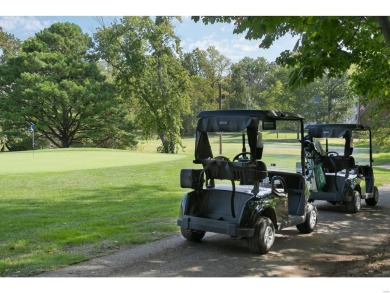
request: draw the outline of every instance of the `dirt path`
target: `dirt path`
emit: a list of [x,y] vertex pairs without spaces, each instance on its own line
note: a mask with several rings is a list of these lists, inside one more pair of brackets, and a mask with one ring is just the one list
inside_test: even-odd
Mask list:
[[201,243],[193,243],[186,241],[178,232],[170,237],[148,244],[135,246],[131,249],[71,266],[57,271],[43,273],[38,277],[329,277],[366,276],[389,277],[390,211],[390,185],[379,188],[380,196],[378,205],[374,207],[369,207],[362,202],[362,210],[356,214],[346,214],[342,206],[333,206],[327,203],[320,202],[316,203],[319,213],[319,221],[316,232],[308,235],[301,234],[294,228],[289,228],[278,233],[272,250],[266,255],[255,255],[249,252],[246,242],[242,240],[233,240],[225,235],[207,234]]

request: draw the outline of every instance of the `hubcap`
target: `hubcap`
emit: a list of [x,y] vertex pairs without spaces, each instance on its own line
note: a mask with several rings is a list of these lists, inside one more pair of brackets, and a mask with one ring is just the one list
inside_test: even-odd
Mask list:
[[272,244],[273,240],[273,233],[272,228],[268,226],[269,227],[266,227],[265,231],[264,240],[266,245],[268,246]]
[[356,205],[359,210],[360,208],[361,202],[360,195],[359,194],[355,194],[356,196]]
[[310,225],[313,229],[314,228],[316,224],[317,220],[317,213],[313,210],[312,212],[311,210]]

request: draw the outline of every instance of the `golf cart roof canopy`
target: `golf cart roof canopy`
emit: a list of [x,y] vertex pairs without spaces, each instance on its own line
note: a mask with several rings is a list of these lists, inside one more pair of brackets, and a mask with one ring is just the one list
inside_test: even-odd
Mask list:
[[314,138],[350,138],[352,134],[352,131],[370,131],[370,127],[358,124],[312,124],[314,125],[309,125],[304,128],[308,129],[308,133],[309,137]]
[[[274,110],[218,110],[214,111],[203,111],[198,114],[199,122],[198,121],[197,131],[204,132],[239,132],[244,130],[247,128],[253,128],[258,129],[259,123],[262,120],[262,128],[266,130],[268,124],[269,125],[272,130],[272,126],[276,120],[304,120],[303,116],[294,113]],[[270,121],[270,124],[266,123]]]
[[262,130],[276,130],[276,120],[290,120],[295,121],[300,124],[302,135],[303,137],[303,116],[294,113],[272,110],[218,110],[214,111],[203,111],[198,114],[197,134],[195,148],[195,162],[203,159],[212,158],[213,156],[207,133],[210,132],[241,132],[246,130],[250,149],[251,157],[256,158],[256,145],[258,132],[260,124]]

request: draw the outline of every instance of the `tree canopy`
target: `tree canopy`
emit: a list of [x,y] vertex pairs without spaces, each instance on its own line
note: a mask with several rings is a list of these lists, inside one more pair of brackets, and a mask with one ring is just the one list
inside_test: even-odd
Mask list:
[[0,29],[0,101],[2,142],[6,141],[12,149],[23,149],[29,141],[28,125],[34,123],[42,147],[49,143],[55,146],[88,145],[121,148],[132,147],[135,143],[135,128],[146,138],[157,138],[161,140],[160,152],[175,153],[181,143],[180,135],[193,135],[197,120],[196,115],[202,110],[229,109],[279,109],[300,113],[310,122],[330,122],[341,123],[352,117],[360,94],[360,103],[365,104],[375,98],[376,106],[371,108],[371,112],[377,114],[376,123],[386,130],[388,107],[388,55],[387,18],[376,17],[202,17],[203,22],[235,22],[235,33],[244,33],[247,38],[259,40],[260,47],[269,48],[275,40],[287,34],[295,35],[298,40],[295,47],[282,53],[274,63],[260,57],[255,59],[246,57],[234,63],[212,46],[204,50],[199,48],[187,53],[182,53],[180,38],[175,34],[172,17],[137,17],[122,17],[107,25],[102,22],[94,36],[94,41],[76,25],[68,23],[57,23],[22,42]]
[[175,152],[177,144],[180,144],[180,132],[182,124],[182,115],[189,111],[189,99],[188,90],[190,85],[188,73],[182,66],[180,60],[181,53],[180,40],[174,33],[174,29],[168,17],[156,17],[154,21],[149,17],[124,17],[119,22],[115,22],[109,27],[102,26],[94,36],[98,43],[97,48],[101,56],[113,69],[113,75],[117,86],[123,97],[133,105],[136,117],[144,136],[149,137],[157,135],[163,144],[159,150],[166,153],[171,153]]
[[[282,65],[288,65],[293,68],[290,78],[290,85],[296,86],[313,82],[316,77],[322,78],[325,74],[330,77],[340,76],[350,68],[353,64],[359,66],[354,78],[355,85],[363,94],[388,96],[390,82],[386,77],[389,69],[387,56],[390,52],[390,25],[387,17],[379,17],[349,16],[345,17],[335,16],[307,16],[303,17],[289,16],[269,16],[265,17],[259,16],[246,17],[242,16],[230,17],[202,17],[202,21],[207,24],[217,22],[234,22],[235,27],[233,33],[239,34],[243,33],[247,39],[258,39],[260,48],[269,49],[276,40],[288,34],[299,37],[294,49],[283,51],[276,61]],[[363,81],[359,77],[370,75],[371,79]],[[196,22],[200,17],[192,17]],[[374,67],[376,72],[372,72]]]
[[[35,124],[37,133],[44,137],[56,146],[66,148],[72,145],[92,141],[98,144],[113,138],[113,127],[123,120],[122,112],[118,107],[120,102],[116,99],[114,86],[106,82],[104,77],[101,73],[94,56],[89,53],[92,46],[92,39],[87,35],[82,33],[81,29],[77,25],[68,23],[56,23],[23,42],[20,53],[8,59],[0,69],[1,111],[3,121],[3,131],[11,148],[16,146],[22,137],[21,133],[26,133],[28,128],[31,123]],[[129,143],[133,143],[132,138],[128,137]]]
[[7,59],[11,57],[16,55],[16,53],[19,49],[21,42],[11,34],[8,33],[3,31],[2,27],[0,25],[0,64],[4,63]]

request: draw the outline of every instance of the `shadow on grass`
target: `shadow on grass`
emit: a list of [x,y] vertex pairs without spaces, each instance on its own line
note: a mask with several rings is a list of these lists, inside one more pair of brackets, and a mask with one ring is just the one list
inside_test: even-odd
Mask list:
[[133,184],[125,187],[105,187],[97,189],[90,189],[74,190],[60,200],[16,199],[2,201],[2,206],[7,207],[2,210],[0,233],[3,237],[0,241],[0,276],[28,276],[44,270],[56,268],[119,250],[123,246],[160,239],[173,231],[177,231],[176,220],[183,190],[172,191],[169,187],[154,185]]

